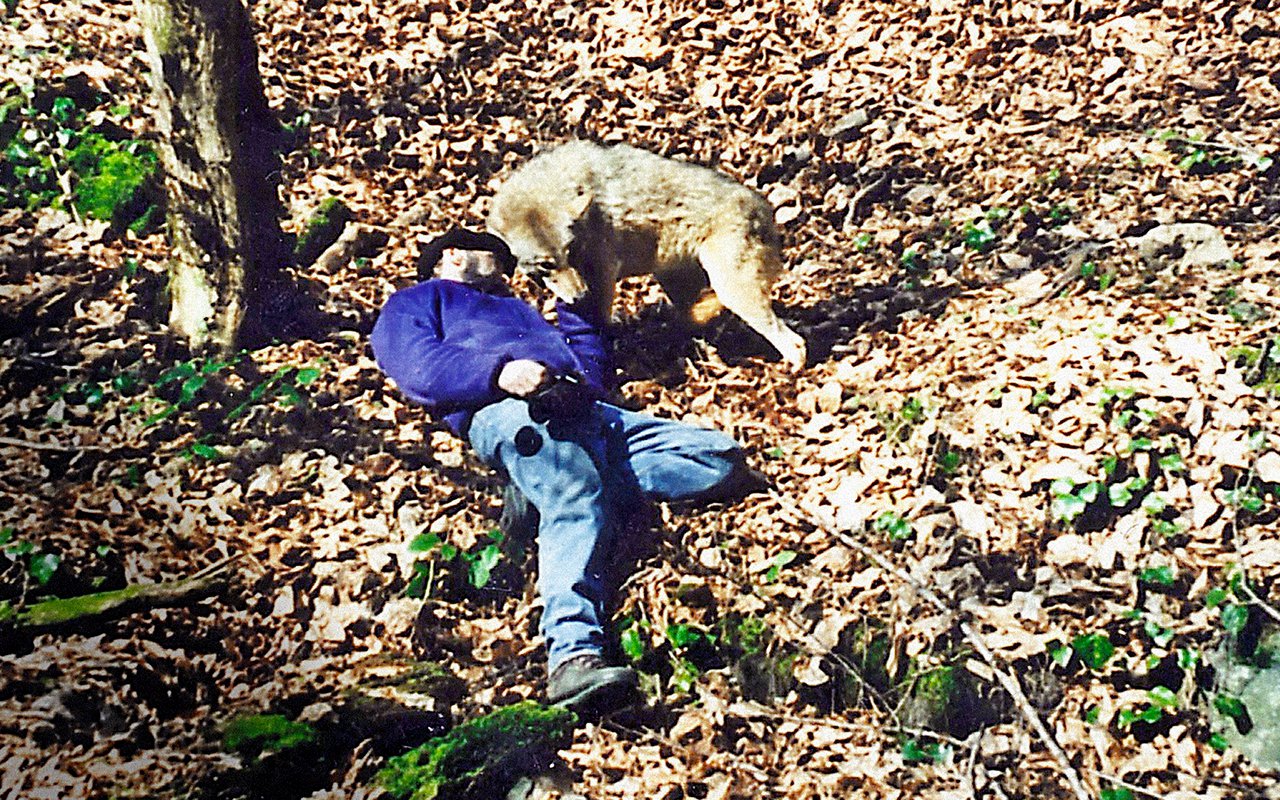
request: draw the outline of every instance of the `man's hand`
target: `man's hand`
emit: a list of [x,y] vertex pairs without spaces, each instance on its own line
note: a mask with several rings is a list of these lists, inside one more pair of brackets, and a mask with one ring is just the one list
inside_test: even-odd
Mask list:
[[550,380],[550,371],[542,364],[533,360],[519,359],[508,362],[504,365],[499,373],[497,380],[498,387],[510,394],[517,397],[528,397],[543,387]]

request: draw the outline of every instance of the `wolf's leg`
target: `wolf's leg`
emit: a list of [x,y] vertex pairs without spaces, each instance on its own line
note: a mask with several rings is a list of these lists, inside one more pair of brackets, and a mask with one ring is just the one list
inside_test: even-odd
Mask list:
[[777,272],[777,256],[766,247],[740,233],[725,233],[709,237],[699,249],[698,256],[713,289],[721,302],[767,340],[793,368],[801,368],[805,362],[807,351],[805,340],[779,320],[772,309],[770,291]]
[[579,248],[576,246],[570,249],[569,261],[571,265],[583,278],[588,288],[589,302],[598,314],[597,319],[607,322],[612,320],[612,305],[615,295],[615,289],[621,270],[616,253],[616,246],[611,235],[606,232],[597,232],[591,245]]

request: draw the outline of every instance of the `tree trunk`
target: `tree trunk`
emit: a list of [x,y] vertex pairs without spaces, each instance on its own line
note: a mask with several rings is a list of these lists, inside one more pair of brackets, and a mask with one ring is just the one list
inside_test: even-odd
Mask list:
[[142,24],[151,71],[150,81],[158,109],[159,152],[168,198],[167,224],[172,251],[170,267],[170,327],[195,349],[211,347],[226,351],[250,342],[291,317],[281,311],[291,304],[284,271],[292,255],[278,224],[283,212],[277,191],[279,126],[266,104],[250,21],[241,0],[134,0]]

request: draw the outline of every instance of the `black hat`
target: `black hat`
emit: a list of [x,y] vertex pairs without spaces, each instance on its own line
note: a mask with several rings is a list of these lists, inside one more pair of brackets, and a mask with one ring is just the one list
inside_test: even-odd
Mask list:
[[452,249],[492,252],[499,265],[507,275],[513,274],[516,266],[516,260],[507,244],[499,237],[489,233],[472,231],[464,228],[454,228],[448,232],[432,240],[421,248],[418,261],[418,278],[425,280],[432,276],[444,250]]

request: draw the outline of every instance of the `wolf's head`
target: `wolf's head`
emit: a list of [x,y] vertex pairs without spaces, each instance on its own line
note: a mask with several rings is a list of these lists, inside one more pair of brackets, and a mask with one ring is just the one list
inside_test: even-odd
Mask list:
[[552,192],[537,194],[523,186],[527,191],[499,191],[487,221],[487,227],[506,241],[517,261],[517,268],[537,281],[562,300],[574,303],[589,293],[589,288],[582,275],[571,265],[569,255],[575,225],[586,213],[591,201],[590,195],[584,190],[565,197]]

